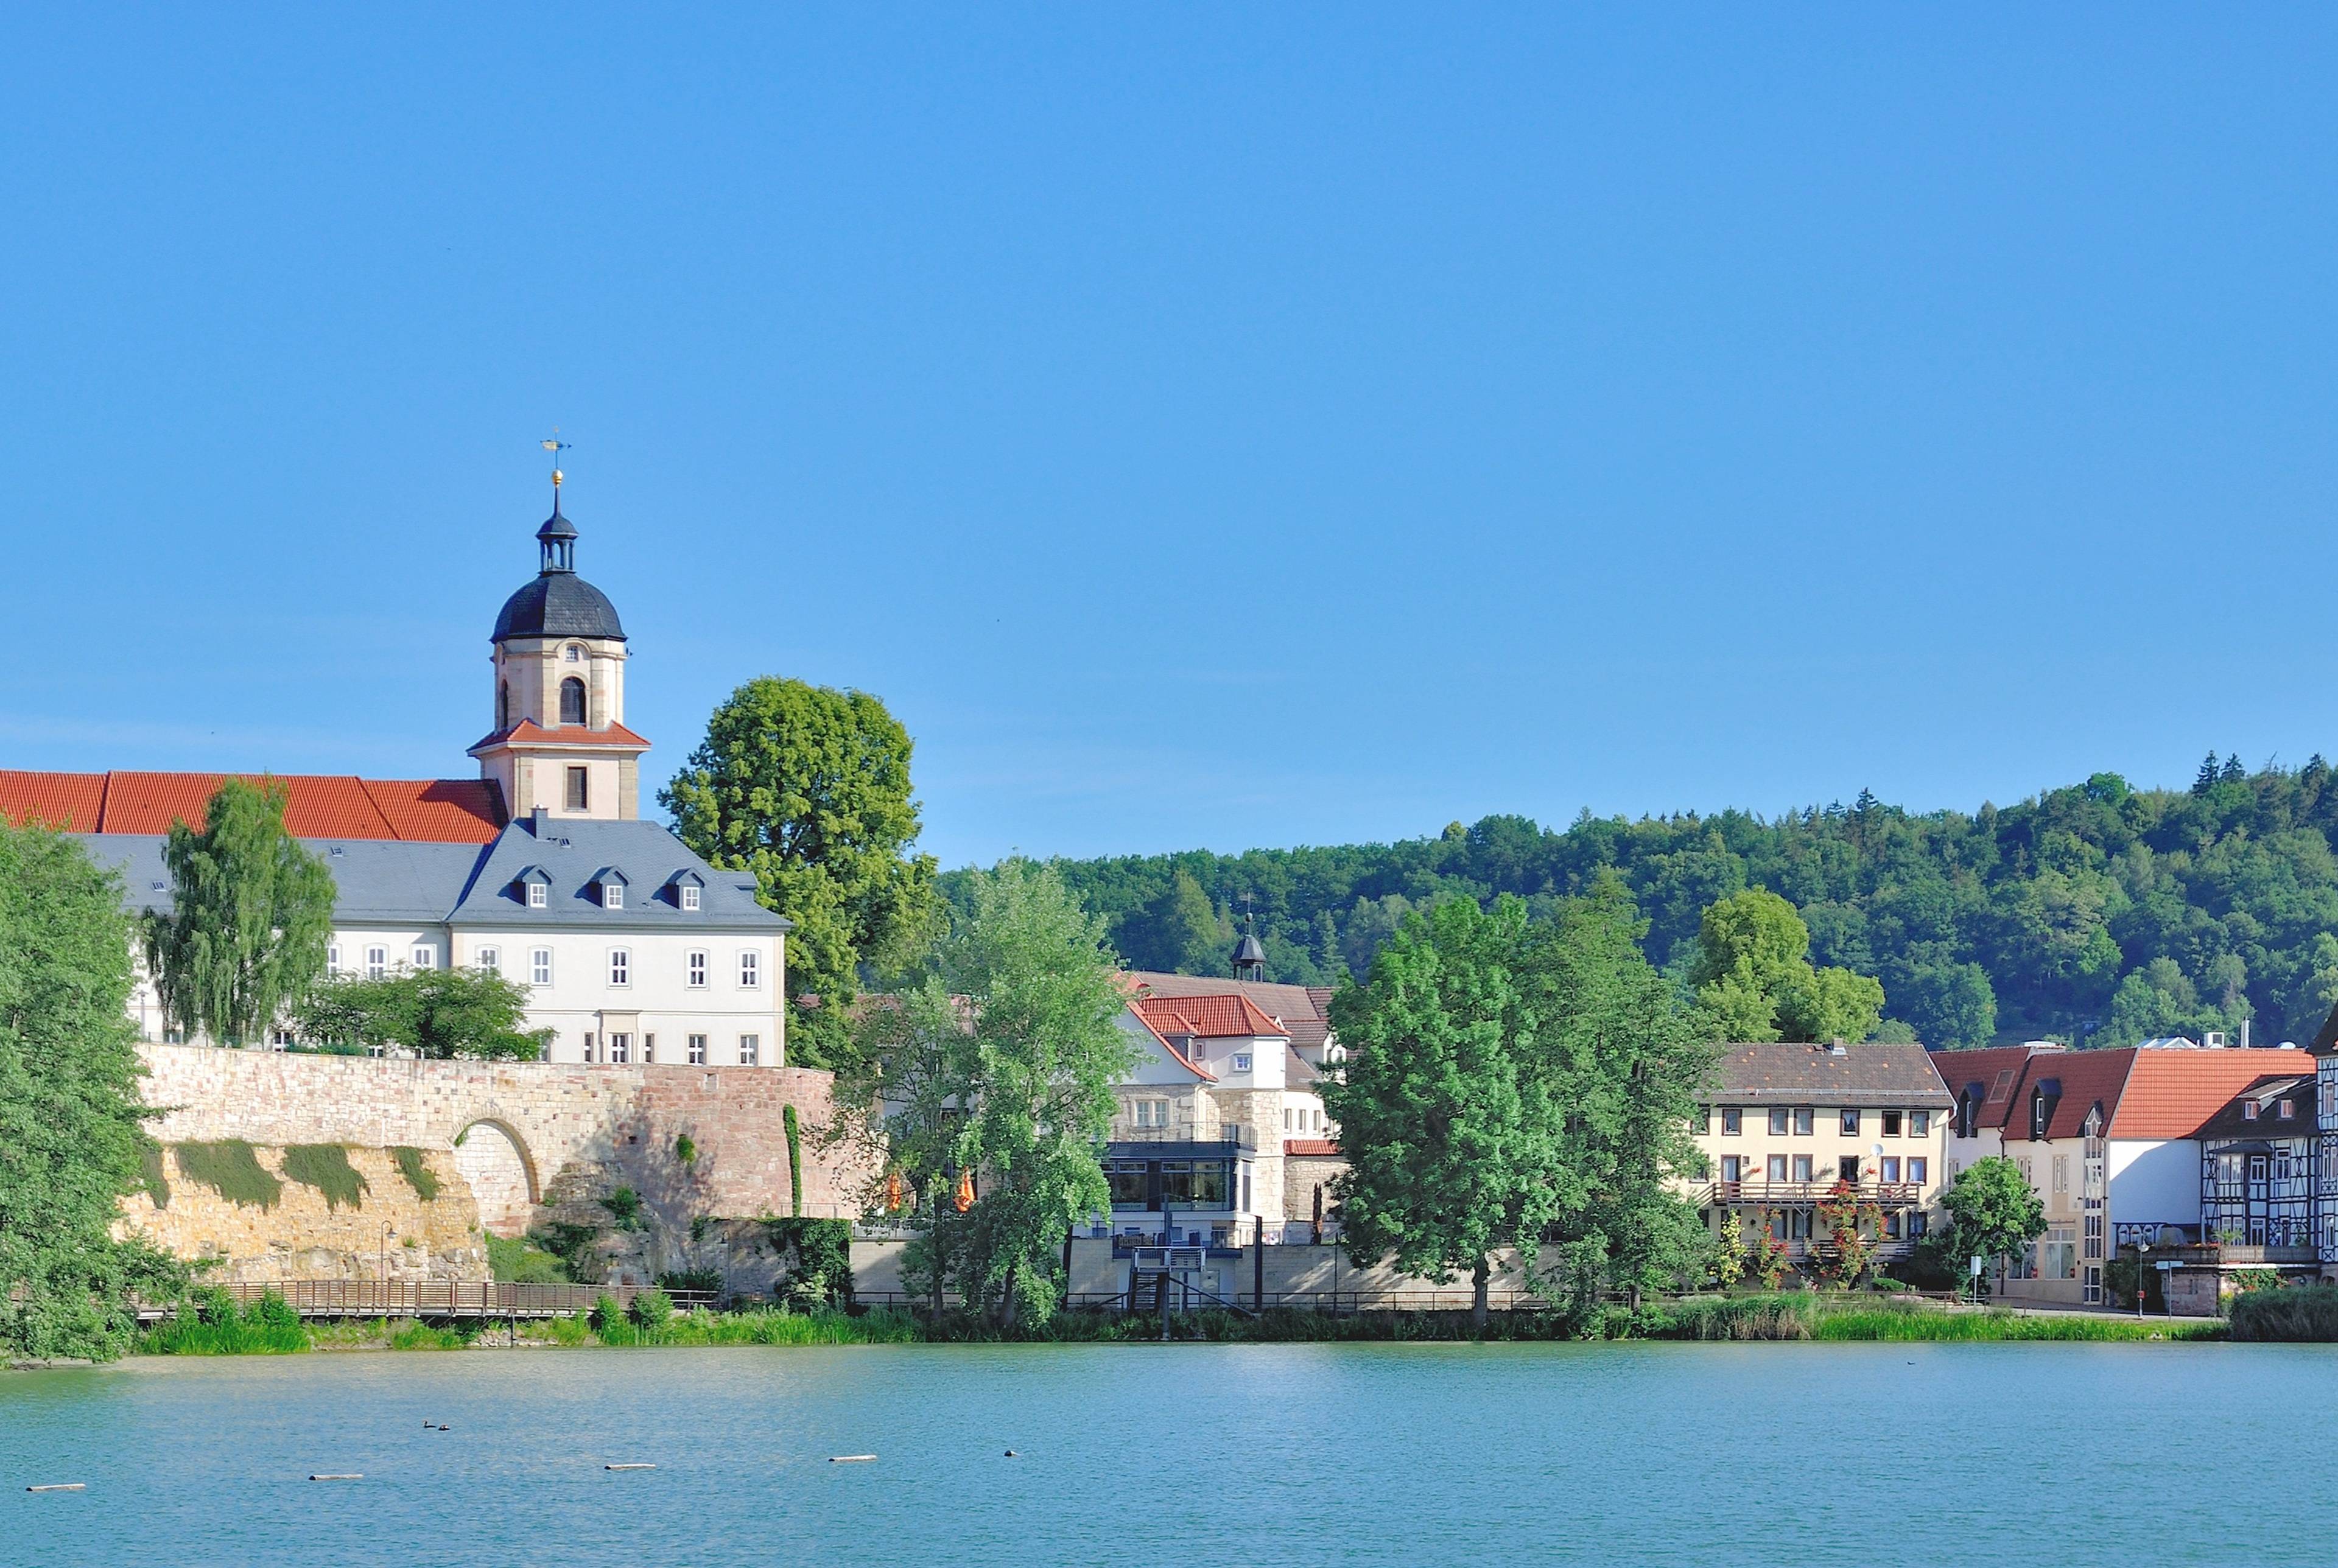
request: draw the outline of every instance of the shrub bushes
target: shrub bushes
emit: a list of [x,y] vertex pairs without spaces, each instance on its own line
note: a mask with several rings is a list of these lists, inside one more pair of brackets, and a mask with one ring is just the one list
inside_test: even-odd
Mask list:
[[769,1219],[764,1221],[772,1247],[781,1256],[785,1270],[774,1283],[774,1295],[801,1311],[821,1307],[849,1308],[852,1298],[850,1221],[838,1219]]
[[636,1293],[627,1309],[627,1318],[635,1328],[648,1333],[653,1333],[662,1328],[673,1315],[673,1303],[663,1289],[655,1287]]
[[2230,1308],[2230,1336],[2236,1341],[2338,1342],[2338,1286],[2308,1285],[2284,1289],[2253,1290],[2237,1296]]

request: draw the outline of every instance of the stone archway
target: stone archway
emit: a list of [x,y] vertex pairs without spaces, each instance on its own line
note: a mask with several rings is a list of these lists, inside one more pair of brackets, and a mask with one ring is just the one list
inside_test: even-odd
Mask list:
[[457,1133],[452,1157],[457,1170],[471,1191],[478,1209],[482,1227],[492,1235],[515,1238],[526,1232],[533,1208],[540,1200],[540,1187],[525,1143],[516,1131],[499,1120],[483,1118],[473,1122]]

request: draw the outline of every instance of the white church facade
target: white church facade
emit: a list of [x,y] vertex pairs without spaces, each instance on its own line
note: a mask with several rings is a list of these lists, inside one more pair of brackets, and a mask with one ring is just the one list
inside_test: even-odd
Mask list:
[[[480,776],[470,779],[383,780],[341,776],[273,776],[287,789],[286,826],[332,870],[338,890],[329,965],[335,973],[373,975],[454,965],[497,972],[527,988],[529,1026],[552,1029],[549,1061],[771,1068],[785,1065],[785,919],[760,905],[752,875],[709,866],[663,825],[640,818],[640,760],[650,743],[624,725],[627,639],[609,598],[575,573],[576,530],[562,513],[556,475],[553,514],[538,531],[539,573],[507,599],[492,631],[492,729],[470,749]],[[0,770],[0,818],[45,823],[72,834],[122,877],[133,910],[168,903],[163,838],[175,820],[197,824],[222,775],[120,771],[84,774]],[[142,983],[132,1004],[145,1039],[169,1038],[152,987]]]

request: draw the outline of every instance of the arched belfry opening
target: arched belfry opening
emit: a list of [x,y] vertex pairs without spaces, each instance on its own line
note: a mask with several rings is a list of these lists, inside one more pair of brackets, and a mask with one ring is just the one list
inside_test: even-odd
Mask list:
[[582,679],[573,676],[563,679],[560,685],[560,721],[563,726],[582,726],[587,723],[587,701],[585,685]]

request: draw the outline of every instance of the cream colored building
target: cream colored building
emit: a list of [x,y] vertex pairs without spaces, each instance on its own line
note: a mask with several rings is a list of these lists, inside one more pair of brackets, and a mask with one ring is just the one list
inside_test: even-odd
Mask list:
[[1872,1228],[1883,1261],[1901,1255],[1932,1226],[1944,1182],[1950,1097],[1920,1045],[1762,1043],[1724,1047],[1710,1103],[1701,1108],[1695,1132],[1710,1170],[1693,1194],[1712,1227],[1735,1222],[1749,1241],[1766,1234],[1784,1246],[1789,1261],[1799,1270],[1820,1261],[1829,1243],[1816,1210],[1842,1185],[1859,1203],[1874,1205],[1881,1222]]

